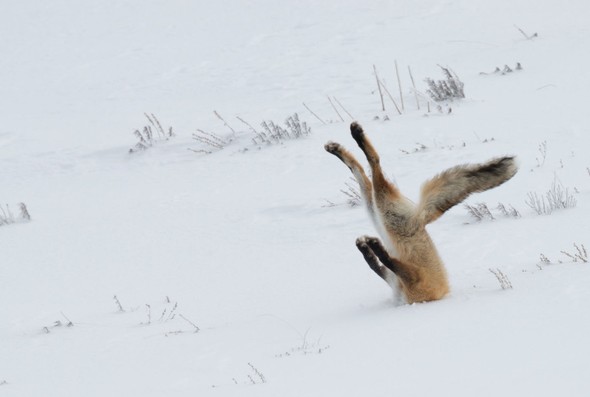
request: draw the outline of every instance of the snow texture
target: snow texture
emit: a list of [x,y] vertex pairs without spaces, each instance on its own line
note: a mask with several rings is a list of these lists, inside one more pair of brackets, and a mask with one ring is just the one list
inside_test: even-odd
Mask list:
[[[382,0],[96,1],[4,1],[0,15],[0,202],[18,217],[18,203],[25,203],[31,218],[0,226],[0,395],[5,396],[475,396],[586,396],[590,388],[590,264],[574,259],[578,247],[590,248],[590,126],[587,118],[590,62],[589,3],[585,1]],[[476,220],[461,204],[427,227],[448,269],[452,293],[440,302],[401,305],[390,288],[369,269],[353,243],[359,235],[377,235],[363,207],[346,204],[350,171],[322,149],[325,141],[338,141],[365,162],[348,131],[352,118],[360,122],[380,153],[384,170],[409,198],[416,201],[421,183],[449,166],[516,154],[521,170],[509,183],[467,199],[472,207],[485,203],[493,217]],[[296,113],[311,129],[309,136],[262,144],[252,141],[264,120],[287,129],[282,121]],[[444,80],[440,65],[451,69],[464,84],[466,98],[429,106],[425,79]],[[540,216],[525,204],[529,192],[545,195],[557,181],[578,204]],[[151,124],[143,114],[155,115],[165,132],[172,125],[174,137],[162,136],[153,124],[154,142],[147,149],[129,153],[139,140],[133,132]],[[397,62],[405,107],[400,116],[386,94],[383,112],[372,65],[393,98],[402,106],[395,68]],[[218,145],[192,139],[198,129],[208,134]],[[497,203],[518,210],[520,217],[502,214]],[[506,277],[513,288],[504,289],[491,270]],[[420,110],[408,71],[409,66],[415,81]]]

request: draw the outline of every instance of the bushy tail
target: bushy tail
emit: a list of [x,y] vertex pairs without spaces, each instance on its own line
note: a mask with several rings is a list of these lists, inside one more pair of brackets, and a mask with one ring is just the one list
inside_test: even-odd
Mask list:
[[421,223],[425,225],[437,219],[449,209],[465,200],[470,194],[487,190],[498,186],[510,179],[517,173],[518,167],[514,156],[510,156],[493,159],[483,164],[470,164],[453,167],[441,173],[422,185],[421,199],[418,210],[418,216]]

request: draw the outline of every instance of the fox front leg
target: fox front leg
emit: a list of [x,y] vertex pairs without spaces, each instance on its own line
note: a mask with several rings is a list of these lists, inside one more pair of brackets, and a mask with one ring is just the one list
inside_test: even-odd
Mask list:
[[328,153],[332,154],[342,161],[351,171],[360,188],[360,192],[372,219],[376,223],[373,201],[372,185],[363,168],[353,155],[341,145],[335,142],[328,142],[324,147]]

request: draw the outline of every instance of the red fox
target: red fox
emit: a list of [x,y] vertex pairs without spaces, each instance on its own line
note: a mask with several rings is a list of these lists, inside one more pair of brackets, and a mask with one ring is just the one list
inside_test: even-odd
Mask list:
[[354,156],[338,143],[328,142],[325,146],[326,151],[338,157],[352,172],[360,187],[361,195],[368,209],[371,218],[383,240],[384,244],[377,238],[365,236],[356,239],[357,247],[372,270],[395,289],[395,283],[408,303],[429,301],[441,299],[449,292],[448,279],[444,265],[425,227],[440,217],[448,210],[461,202],[474,192],[481,192],[498,186],[510,179],[516,174],[518,167],[513,156],[496,158],[482,164],[472,164],[455,166],[439,174],[422,185],[421,198],[417,205],[401,194],[397,187],[386,179],[382,171],[378,154],[358,123],[353,122],[350,127],[352,136],[367,158],[372,174],[370,179]]

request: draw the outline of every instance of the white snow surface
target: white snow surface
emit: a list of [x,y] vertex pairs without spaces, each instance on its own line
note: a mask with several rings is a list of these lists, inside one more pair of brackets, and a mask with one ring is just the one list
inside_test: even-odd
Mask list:
[[[0,227],[0,396],[499,396],[587,396],[590,388],[590,263],[576,262],[562,252],[576,253],[574,245],[590,247],[590,129],[587,98],[590,91],[590,4],[585,1],[382,0],[96,1],[4,1],[0,15],[0,202],[18,217],[17,203],[25,203],[32,218]],[[447,167],[509,154],[518,156],[521,171],[503,186],[468,198],[468,204],[487,203],[496,218],[476,221],[461,204],[427,227],[448,269],[452,292],[441,301],[409,305],[398,302],[390,288],[369,269],[353,243],[359,235],[377,235],[363,207],[350,207],[343,192],[351,175],[346,167],[322,149],[327,140],[340,142],[366,163],[349,134],[350,117],[340,109],[342,122],[327,99],[335,96],[363,127],[381,154],[384,169],[410,199],[417,200],[421,183]],[[451,67],[465,84],[466,98],[427,112],[425,98],[418,111],[407,69],[410,65],[419,92],[426,92],[425,78],[443,79],[439,65]],[[312,128],[310,136],[273,145],[254,145],[251,131],[236,115],[261,130],[260,121],[280,123],[294,112]],[[577,202],[577,206],[540,216],[525,204],[529,191],[543,195],[557,180]],[[154,113],[165,128],[172,125],[176,136],[144,151],[127,153],[138,142],[132,132],[148,124],[142,113]],[[395,61],[400,71],[405,110],[400,116],[387,96],[383,113],[373,73],[373,65],[399,103]],[[232,141],[220,151],[191,138],[198,128]],[[517,208],[521,217],[506,217],[494,209],[499,202]],[[504,290],[489,269],[502,271],[514,287]],[[524,68],[507,74],[479,74],[518,63]],[[212,112],[217,111],[236,132],[232,133]],[[325,121],[324,125],[303,107],[303,102]]]

